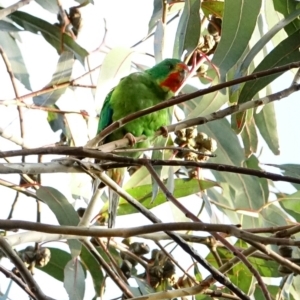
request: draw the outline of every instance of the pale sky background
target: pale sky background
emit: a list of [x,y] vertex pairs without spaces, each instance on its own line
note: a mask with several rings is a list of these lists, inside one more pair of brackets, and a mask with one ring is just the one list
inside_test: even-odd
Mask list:
[[[82,39],[79,35],[78,42],[89,51],[96,49],[101,42],[104,34],[103,17],[106,19],[108,32],[106,42],[107,46],[114,48],[118,46],[130,47],[145,36],[148,30],[148,23],[152,13],[153,0],[121,0],[99,1],[95,0],[96,5],[90,5],[81,10],[83,21]],[[260,162],[279,164],[286,163],[300,163],[300,144],[298,134],[300,126],[298,93],[295,93],[287,99],[275,102],[276,113],[281,150],[280,156],[274,156],[261,140],[260,145],[263,149]],[[49,82],[56,67],[58,57],[54,48],[44,42],[42,37],[25,32],[20,34],[22,40],[20,44],[30,75],[30,79],[33,90],[40,89]],[[37,110],[25,111],[26,134],[25,139],[33,148],[57,142],[58,134],[53,132],[45,120],[45,113]],[[56,281],[50,284],[45,273],[36,270],[36,279],[46,294],[61,300],[69,299],[61,283]],[[5,107],[0,107],[0,127],[15,133],[19,133],[19,126],[17,110],[15,106]],[[36,205],[33,199],[22,196],[14,213],[14,219],[21,219],[36,220]],[[43,175],[43,184],[54,186],[71,200],[71,185],[64,174],[56,174],[54,175]],[[0,192],[2,200],[0,218],[6,218],[11,207],[10,200],[14,198],[15,192],[9,189],[0,186]],[[80,102],[84,101],[90,115],[95,117],[95,109],[92,96],[89,90],[81,89],[80,93],[81,97],[74,99],[74,109],[80,107]],[[48,21],[53,23],[57,20],[54,15],[50,15],[33,1],[22,9]],[[0,93],[0,100],[13,99],[14,95],[9,77],[1,78],[2,86]],[[292,74],[288,74],[276,81],[273,85],[273,92],[287,88],[292,82]],[[159,208],[152,210],[164,221],[172,221],[174,210]],[[57,223],[55,216],[44,206],[42,214],[42,221],[46,223]],[[141,52],[153,52],[153,39],[151,39],[137,48]],[[11,150],[19,148],[14,144],[0,137],[1,149]],[[172,37],[178,22],[174,22],[169,28],[166,45],[173,45]],[[84,144],[89,133],[85,130],[78,132],[78,144]],[[95,53],[91,59],[92,66],[99,65],[104,55]],[[119,296],[120,292],[111,285],[106,288],[113,292],[103,298],[108,299]],[[9,297],[16,300],[20,294],[20,290],[14,283]],[[0,273],[0,289],[3,293],[9,281]],[[19,179],[18,175],[1,176],[1,178],[17,183]],[[91,299],[94,294],[92,286],[86,288],[85,299]],[[74,77],[83,73],[81,65],[77,62],[74,72]],[[185,206],[195,209],[195,202],[190,199],[184,199]],[[149,223],[144,217],[135,215],[135,223]],[[283,183],[277,183],[280,188],[291,191],[290,187]],[[20,83],[19,90],[21,95],[29,93]],[[0,1],[1,6],[12,5],[12,0]],[[3,77],[5,66],[0,58],[0,73]],[[171,56],[172,52],[170,46],[166,52],[166,56]],[[144,65],[150,65],[154,62],[148,58]],[[117,223],[124,225],[124,218],[120,217]],[[71,1],[61,1],[69,8]],[[69,122],[83,122],[75,117]],[[2,260],[3,265],[9,266],[8,261]],[[183,267],[189,267],[190,262],[183,263]],[[146,56],[141,55],[135,58],[140,60]],[[51,157],[44,157],[44,161],[50,161]],[[75,204],[76,208],[81,205],[80,201]],[[26,295],[22,292],[22,299],[26,299]],[[24,203],[26,208],[26,216],[24,216]],[[36,161],[32,157],[26,161]],[[83,39],[87,35],[89,40]],[[60,101],[62,107],[64,102]],[[128,226],[132,225],[127,221]]]

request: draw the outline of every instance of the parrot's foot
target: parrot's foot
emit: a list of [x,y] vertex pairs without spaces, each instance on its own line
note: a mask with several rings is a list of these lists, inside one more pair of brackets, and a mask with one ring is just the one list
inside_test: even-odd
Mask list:
[[168,130],[166,126],[161,126],[160,129],[162,133],[162,136],[166,138],[168,137]]
[[123,137],[126,138],[127,138],[129,142],[129,144],[130,146],[134,146],[136,144],[136,140],[135,136],[130,133],[125,133],[127,134]]

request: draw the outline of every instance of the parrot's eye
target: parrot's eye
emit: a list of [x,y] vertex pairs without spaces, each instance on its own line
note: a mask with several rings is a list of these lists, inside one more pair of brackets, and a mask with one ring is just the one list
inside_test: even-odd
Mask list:
[[173,70],[173,65],[172,64],[168,64],[167,67],[170,69],[168,70]]

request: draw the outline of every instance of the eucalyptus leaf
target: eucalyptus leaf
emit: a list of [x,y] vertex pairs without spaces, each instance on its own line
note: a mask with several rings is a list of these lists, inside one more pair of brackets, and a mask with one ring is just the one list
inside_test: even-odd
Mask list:
[[96,296],[100,298],[101,292],[101,288],[103,284],[104,278],[104,276],[101,267],[92,254],[84,247],[82,247],[82,251],[80,255],[81,261],[81,262],[84,266],[90,273],[92,277],[93,282]]
[[[298,5],[298,1],[290,0],[284,0],[286,1],[278,0],[273,0],[274,7],[277,12],[279,12],[285,17],[289,16],[292,13],[299,8]],[[289,24],[284,28],[288,35],[290,35],[296,31],[298,31],[300,28],[300,21],[298,17],[297,19],[295,19]]]
[[265,105],[261,111],[257,114],[254,114],[254,117],[255,123],[260,133],[266,142],[271,151],[276,155],[280,154],[279,138],[278,136],[277,123],[275,111],[274,103],[270,103],[266,105]]
[[66,50],[71,51],[80,62],[84,65],[84,61],[88,54],[88,52],[80,46],[68,35],[64,33],[62,35],[60,28],[47,22],[46,21],[36,17],[24,12],[18,11],[13,13],[8,17],[11,19],[25,30],[37,34],[42,34],[45,39],[60,53],[62,49]]
[[67,264],[64,269],[64,286],[69,296],[69,299],[76,300],[83,300],[85,291],[85,275],[83,269],[79,260],[77,259],[71,259]]
[[21,52],[17,42],[16,41],[9,33],[4,31],[0,31],[0,44],[3,49],[5,52],[11,65],[12,71],[15,77],[29,90],[31,90],[31,87],[29,78],[29,74],[23,58],[22,52]]
[[[73,68],[74,62],[74,54],[68,51],[64,51],[60,56],[57,65],[55,73],[54,73],[50,82],[43,88],[51,87],[63,83],[67,82],[70,80]],[[34,104],[42,106],[47,106],[55,104],[58,99],[66,92],[67,86],[60,89],[55,89],[52,91],[33,98]]]
[[174,58],[178,58],[180,59],[185,50],[187,51],[186,56],[189,56],[197,46],[199,41],[201,29],[200,26],[201,23],[199,9],[200,11],[200,5],[201,1],[197,0],[185,0],[184,8],[179,21],[178,27],[176,32],[174,45],[173,56]]
[[250,0],[241,1],[231,0],[226,0],[222,24],[222,33],[220,43],[219,43],[212,60],[212,63],[218,67],[221,75],[221,80],[225,82],[225,77],[227,73],[239,60],[243,54],[247,46],[252,35],[257,22],[257,19],[261,9],[262,0],[258,0],[254,1]]
[[[79,222],[79,217],[73,206],[69,202],[64,195],[54,188],[45,186],[41,186],[36,193],[38,198],[48,205],[49,207],[55,215],[60,225],[70,225],[77,226]],[[80,254],[81,248],[81,244],[76,240],[68,240],[68,241],[73,258]]]

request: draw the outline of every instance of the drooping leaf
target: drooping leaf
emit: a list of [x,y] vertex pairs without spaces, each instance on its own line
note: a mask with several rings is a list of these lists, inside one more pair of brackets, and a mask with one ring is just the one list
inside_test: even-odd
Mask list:
[[199,39],[200,35],[200,29],[201,31],[200,24],[201,24],[199,11],[200,9],[200,5],[201,1],[195,0],[185,0],[185,5],[182,14],[180,18],[175,37],[173,56],[174,58],[178,58],[180,59],[184,51],[187,51],[186,56],[189,56],[198,44]]
[[[285,17],[286,17],[292,13],[297,9],[298,2],[297,1],[289,0],[282,1],[280,0],[273,0],[275,10],[279,12]],[[290,35],[296,31],[300,29],[300,21],[298,17],[297,19],[293,20],[293,22],[289,24],[284,28],[288,35]]]
[[154,50],[155,62],[158,63],[162,61],[165,57],[164,56],[164,51],[165,45],[164,47],[165,41],[165,26],[160,19],[157,24],[157,25],[154,36]]
[[[70,225],[77,226],[79,222],[79,217],[73,206],[69,202],[64,195],[54,188],[45,186],[41,186],[36,193],[38,198],[48,205],[48,206],[52,211],[55,215],[60,225]],[[75,240],[67,240],[73,257],[79,256],[81,249],[81,245],[79,241]]]
[[57,248],[48,247],[48,248],[51,252],[51,258],[48,264],[47,264],[42,268],[37,266],[37,268],[53,277],[58,280],[63,282],[64,278],[64,269],[67,264],[71,259],[72,258],[70,254],[69,253]]
[[[252,155],[244,162],[244,166],[250,168],[248,169],[260,170],[258,171],[263,171],[260,166],[258,158],[254,155]],[[260,182],[260,185],[262,189],[264,199],[268,199],[269,197],[269,187],[268,182],[266,178],[260,178],[256,179]]]
[[238,61],[244,52],[253,33],[261,7],[262,0],[253,1],[251,0],[238,1],[234,0],[225,0],[225,5],[222,26],[222,33],[220,42],[216,50],[212,61],[219,69],[221,75],[221,79],[224,81],[226,74]]
[[[70,80],[73,68],[74,60],[74,54],[69,51],[64,51],[60,56],[57,65],[56,70],[52,77],[51,81],[45,87],[45,88],[49,87],[54,86],[61,83],[67,82]],[[67,86],[60,89],[56,89],[48,93],[40,95],[33,98],[34,104],[42,106],[47,106],[55,104],[62,94],[63,95],[67,88]]]
[[[187,179],[174,179],[174,197],[178,198],[183,197],[197,193],[201,190],[204,190],[219,185],[215,182],[207,180]],[[155,199],[151,205],[152,193],[152,187],[151,183],[146,185],[139,186],[137,187],[133,187],[127,190],[128,193],[141,203],[142,203],[144,207],[150,209],[155,207],[166,202],[166,196],[160,191]],[[125,215],[137,212],[135,208],[128,204],[124,199],[120,199],[120,206],[118,210],[118,215]],[[105,204],[100,212],[103,214],[107,213],[108,204]]]
[[99,75],[98,80],[96,91],[96,96],[97,102],[97,109],[102,107],[105,98],[111,89],[113,87],[117,84],[122,77],[126,76],[130,73],[132,56],[134,53],[133,49],[122,47],[116,47],[109,52],[105,57],[102,63]]
[[261,111],[258,114],[254,114],[254,117],[255,123],[260,132],[260,133],[266,142],[270,149],[275,155],[279,155],[280,154],[279,145],[279,139],[277,129],[277,123],[274,105],[274,103],[270,103],[266,105],[265,105]]
[[[269,200],[265,198],[264,190],[257,178],[247,175],[236,174],[228,172],[212,171],[213,175],[223,188],[228,184],[228,198],[231,202],[230,207],[237,209],[241,209],[255,211],[261,208]],[[216,156],[210,160],[210,162],[238,166],[242,166],[244,159],[244,151],[240,144],[236,135],[230,127],[230,125],[227,119],[222,119],[199,126],[198,125],[198,130],[206,133],[210,137],[216,140],[218,145],[217,151],[215,152]]]
[[260,227],[270,227],[283,226],[288,225],[286,214],[282,209],[273,204],[264,207],[260,212],[259,217],[259,221]]
[[100,297],[101,293],[101,289],[103,282],[104,278],[102,270],[98,263],[88,250],[84,247],[83,247],[80,255],[81,261],[82,263],[85,267],[90,273],[92,277],[93,282],[95,291],[97,297]]
[[[47,120],[52,130],[55,132],[59,130],[62,130],[63,135],[69,139],[71,138],[71,135],[70,130],[68,125],[65,121],[64,115],[59,113],[52,112],[48,112],[48,115]],[[50,107],[52,107],[56,109],[60,109],[55,105],[54,105]]]
[[88,54],[88,52],[80,46],[68,35],[64,33],[62,35],[60,28],[47,22],[46,21],[36,17],[24,12],[16,11],[9,16],[13,21],[26,30],[31,32],[37,34],[41,33],[46,40],[60,53],[62,50],[66,50],[71,51],[80,62],[84,65],[84,61]]
[[[300,53],[298,49],[300,45],[300,29],[283,41],[266,56],[263,60],[253,72],[253,73],[258,72],[264,70],[270,70],[276,67],[284,65],[290,63],[294,62],[299,61],[300,57]],[[264,77],[263,77],[254,81],[249,81],[244,85],[240,94],[238,103],[241,104],[246,102],[250,100],[262,89],[278,77],[284,73],[278,73]],[[245,112],[240,112],[235,115],[236,121],[240,129],[244,126],[245,118]],[[275,153],[279,150],[274,149]]]
[[[153,176],[151,176],[152,188],[152,201],[154,201],[155,200],[157,196],[159,191],[159,187],[157,182]],[[152,153],[151,159],[158,160],[164,159],[164,152],[161,150],[154,150]],[[164,147],[166,144],[166,139],[161,136],[159,136],[155,141],[154,147]],[[153,168],[158,176],[160,179],[163,167],[161,166],[154,166]]]
[[[293,62],[300,61],[300,54],[298,50],[300,46],[300,29],[293,34],[283,41],[267,55],[261,63],[256,68],[253,73],[265,70],[270,70],[276,67],[284,65]],[[261,78],[254,81],[247,82],[244,86],[240,94],[239,100],[238,104],[244,103],[252,99],[255,94],[271,82],[276,78],[280,76],[283,73],[278,73],[272,75]]]
[[158,20],[162,18],[162,1],[160,0],[154,0],[153,3],[153,10],[152,15],[149,22],[148,27],[148,35],[151,32],[156,25],[158,21]]
[[291,195],[288,195],[283,198],[279,199],[280,200],[279,203],[284,210],[294,218],[295,218],[296,222],[300,222],[300,191],[297,191],[297,192]]
[[235,78],[237,78],[241,77],[245,75],[246,71],[253,60],[258,53],[258,52],[262,50],[269,41],[283,28],[297,18],[300,14],[300,9],[293,11],[289,14],[283,19],[279,22],[260,38],[257,42],[251,49],[245,58],[236,72]]
[[243,140],[245,155],[248,158],[251,154],[256,153],[258,144],[258,137],[257,135],[255,123],[253,117],[253,110],[249,110],[245,113],[247,114],[246,121],[245,125],[241,133],[242,140]]
[[77,257],[74,259],[70,260],[67,264],[64,269],[64,286],[69,296],[69,299],[76,300],[81,300],[84,298],[85,286],[85,275],[82,267],[80,262]]
[[22,54],[16,41],[8,32],[0,31],[0,44],[3,49],[5,52],[11,65],[12,70],[15,77],[29,90],[31,90],[31,86],[30,84],[28,71],[24,62]]

